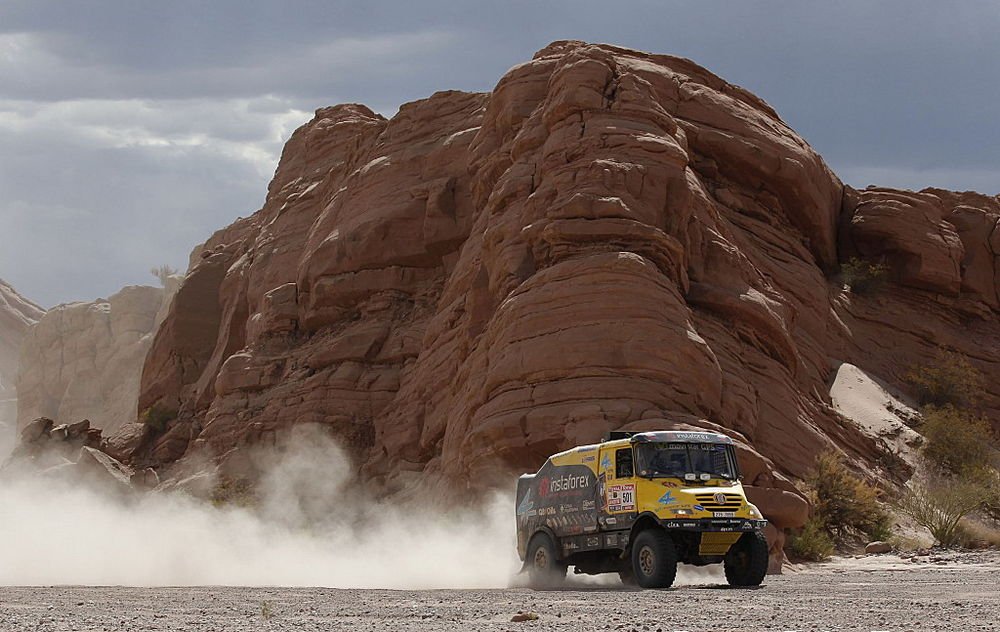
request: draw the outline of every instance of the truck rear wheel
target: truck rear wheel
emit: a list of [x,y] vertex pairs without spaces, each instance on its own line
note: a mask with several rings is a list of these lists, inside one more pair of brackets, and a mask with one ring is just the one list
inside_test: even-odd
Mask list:
[[527,549],[526,562],[531,587],[544,588],[556,586],[564,581],[567,570],[567,565],[557,559],[556,547],[551,537],[545,533],[538,533],[531,540]]
[[669,535],[663,530],[654,528],[641,531],[633,542],[631,555],[632,561],[632,570],[636,583],[643,588],[666,588],[671,586],[675,579],[677,567],[677,556],[673,542]]
[[762,532],[744,533],[736,543],[731,546],[724,559],[725,576],[729,584],[736,587],[757,586],[761,584],[767,572],[769,559],[768,543]]

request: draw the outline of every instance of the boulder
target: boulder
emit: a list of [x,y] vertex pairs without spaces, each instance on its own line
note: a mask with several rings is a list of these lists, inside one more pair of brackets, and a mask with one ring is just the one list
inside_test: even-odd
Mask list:
[[883,554],[892,552],[893,548],[891,544],[881,541],[875,541],[867,544],[865,548],[865,554]]
[[132,470],[107,454],[96,449],[84,446],[81,450],[79,458],[75,465],[77,471],[80,477],[94,484],[111,489],[118,492],[126,492],[132,490],[131,480],[134,474]]

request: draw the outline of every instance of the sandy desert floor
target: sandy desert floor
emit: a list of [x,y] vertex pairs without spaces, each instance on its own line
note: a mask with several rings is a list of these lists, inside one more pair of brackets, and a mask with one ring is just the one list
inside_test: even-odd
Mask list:
[[[717,572],[683,573],[676,587],[662,591],[638,591],[614,585],[589,585],[572,581],[565,590],[540,592],[526,589],[409,591],[303,588],[182,587],[170,588],[83,587],[0,587],[0,629],[4,631],[111,631],[376,630],[599,630],[651,632],[717,630],[1000,630],[1000,553],[935,553],[913,561],[893,555],[838,559],[825,564],[796,568],[781,576],[768,577],[761,588],[736,590],[724,587]],[[519,611],[537,614],[538,620],[511,622]]]

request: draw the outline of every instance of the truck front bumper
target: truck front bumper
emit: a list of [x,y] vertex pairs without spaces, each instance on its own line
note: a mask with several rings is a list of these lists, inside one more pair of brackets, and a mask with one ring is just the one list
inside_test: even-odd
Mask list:
[[769,522],[765,519],[727,518],[704,518],[700,519],[660,519],[660,524],[669,531],[674,530],[679,530],[705,532],[750,532],[764,529]]

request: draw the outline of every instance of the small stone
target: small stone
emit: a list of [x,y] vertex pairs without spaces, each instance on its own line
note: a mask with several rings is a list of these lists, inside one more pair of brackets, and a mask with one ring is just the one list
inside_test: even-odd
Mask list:
[[865,550],[865,554],[882,554],[892,552],[892,547],[889,543],[882,541],[875,541],[866,545]]

